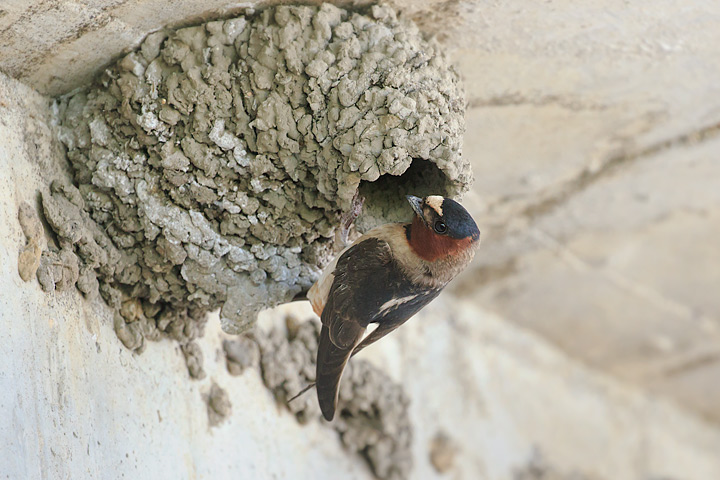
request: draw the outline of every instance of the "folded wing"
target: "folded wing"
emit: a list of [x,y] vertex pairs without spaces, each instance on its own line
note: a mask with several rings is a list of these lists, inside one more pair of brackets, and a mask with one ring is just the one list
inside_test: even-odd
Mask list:
[[[411,283],[393,257],[391,249],[387,242],[371,236],[348,248],[339,258],[333,273],[334,277],[321,317],[323,325],[318,349],[316,378],[318,399],[323,416],[328,420],[332,420],[336,408],[339,385],[344,368],[356,348],[362,349],[398,327],[430,301],[437,296],[440,290],[424,288]],[[360,343],[369,323],[378,322],[378,328]]]

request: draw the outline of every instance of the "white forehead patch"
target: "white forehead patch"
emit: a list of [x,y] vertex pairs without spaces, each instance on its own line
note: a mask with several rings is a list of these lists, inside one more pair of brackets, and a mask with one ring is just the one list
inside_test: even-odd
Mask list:
[[443,213],[442,210],[442,206],[444,199],[444,197],[436,195],[432,195],[425,198],[425,204],[429,206],[436,211],[438,215],[442,217]]

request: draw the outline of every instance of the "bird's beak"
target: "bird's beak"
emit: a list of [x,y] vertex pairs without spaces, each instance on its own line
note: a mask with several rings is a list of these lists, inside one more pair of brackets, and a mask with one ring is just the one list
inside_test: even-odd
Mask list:
[[412,195],[407,195],[406,197],[411,206],[413,210],[421,220],[425,221],[423,210],[423,199]]

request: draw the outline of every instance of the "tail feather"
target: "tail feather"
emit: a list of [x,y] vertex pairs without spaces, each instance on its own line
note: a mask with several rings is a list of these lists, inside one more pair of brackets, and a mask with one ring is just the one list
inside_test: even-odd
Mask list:
[[340,380],[346,364],[357,342],[350,345],[349,348],[342,348],[338,347],[331,342],[328,327],[323,324],[321,332],[318,349],[316,377],[316,383],[318,400],[323,417],[329,421],[333,419],[336,408]]

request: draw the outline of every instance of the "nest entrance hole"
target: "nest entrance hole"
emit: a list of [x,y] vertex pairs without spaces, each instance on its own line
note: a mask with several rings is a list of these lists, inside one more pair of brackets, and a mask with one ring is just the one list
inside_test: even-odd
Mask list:
[[400,176],[385,174],[373,182],[361,182],[359,189],[361,195],[366,199],[363,211],[356,222],[357,228],[363,232],[383,223],[409,221],[412,217],[412,212],[406,199],[407,194],[422,197],[430,195],[451,195],[453,188],[453,184],[443,172],[432,162],[424,159],[414,159],[408,169]]

